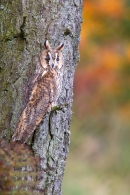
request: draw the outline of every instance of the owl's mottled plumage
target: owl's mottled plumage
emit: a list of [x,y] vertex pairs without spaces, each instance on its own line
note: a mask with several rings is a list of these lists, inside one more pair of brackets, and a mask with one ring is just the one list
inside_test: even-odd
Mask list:
[[28,89],[29,96],[27,104],[20,117],[18,125],[14,134],[12,138],[13,141],[20,141],[23,143],[25,143],[41,121],[47,112],[50,111],[53,106],[56,102],[60,94],[61,89],[62,87],[63,67],[63,63],[61,50],[62,50],[64,45],[63,44],[59,45],[56,49],[52,49],[49,44],[48,40],[47,40],[44,45],[45,45],[45,49],[41,54],[41,55],[37,60],[36,70],[34,74],[33,78],[29,86],[29,91]]

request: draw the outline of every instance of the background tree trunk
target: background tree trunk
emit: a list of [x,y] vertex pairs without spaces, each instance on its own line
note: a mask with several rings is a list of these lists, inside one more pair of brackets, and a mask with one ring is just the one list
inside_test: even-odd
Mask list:
[[48,39],[52,46],[56,46],[62,41],[65,45],[63,53],[64,59],[64,78],[62,92],[58,101],[58,104],[65,104],[66,106],[61,110],[56,110],[45,116],[42,122],[36,130],[30,143],[35,154],[41,157],[41,163],[39,166],[39,170],[43,170],[39,176],[39,188],[44,190],[46,195],[61,195],[61,186],[67,154],[69,149],[69,145],[70,131],[69,131],[71,116],[71,111],[73,92],[73,83],[75,68],[79,58],[78,47],[81,22],[82,0],[13,0],[1,0],[0,11],[1,22],[0,35],[1,46],[0,49],[0,59],[1,57],[0,69],[0,136],[10,140],[15,129],[21,113],[26,103],[26,88],[35,68],[35,56],[39,54],[43,48],[44,39]]

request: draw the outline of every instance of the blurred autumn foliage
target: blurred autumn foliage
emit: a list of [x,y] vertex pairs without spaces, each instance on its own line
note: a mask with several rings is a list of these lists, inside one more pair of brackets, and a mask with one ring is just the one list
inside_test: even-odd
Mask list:
[[[88,0],[84,2],[84,12],[83,16],[84,22],[82,26],[81,37],[81,42],[80,46],[81,58],[80,64],[77,69],[75,80],[75,86],[74,90],[75,94],[75,99],[79,98],[80,95],[85,97],[85,100],[90,94],[90,98],[94,100],[89,102],[90,110],[97,111],[90,105],[91,103],[95,106],[94,101],[96,101],[96,105],[98,104],[101,109],[103,105],[107,106],[106,102],[109,103],[108,107],[112,109],[116,106],[116,109],[118,109],[118,114],[122,114],[122,118],[123,117],[127,118],[130,111],[130,59],[130,37],[129,33],[130,29],[130,8],[127,2],[123,0],[94,0]],[[84,114],[87,110],[83,108],[83,112],[78,114]],[[86,100],[86,105],[88,107]]]
[[71,127],[72,136],[71,137],[71,148],[68,160],[64,182],[64,195],[123,195],[121,194],[130,195],[130,159],[129,155],[130,151],[130,72],[130,0],[84,0],[83,17],[80,46],[80,61],[76,71],[74,85],[74,97],[73,110],[74,112]]

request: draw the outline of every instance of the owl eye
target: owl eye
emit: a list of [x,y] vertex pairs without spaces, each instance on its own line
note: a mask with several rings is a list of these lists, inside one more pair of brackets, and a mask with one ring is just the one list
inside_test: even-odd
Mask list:
[[49,55],[47,55],[45,59],[45,60],[49,61],[50,59]]
[[59,61],[59,57],[58,55],[56,60]]

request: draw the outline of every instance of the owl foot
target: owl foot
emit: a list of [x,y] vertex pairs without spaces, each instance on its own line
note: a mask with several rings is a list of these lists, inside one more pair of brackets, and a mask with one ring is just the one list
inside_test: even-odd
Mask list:
[[51,111],[53,112],[59,110],[64,110],[65,111],[67,109],[68,105],[67,103],[63,103],[65,104],[55,105],[53,106]]

